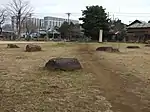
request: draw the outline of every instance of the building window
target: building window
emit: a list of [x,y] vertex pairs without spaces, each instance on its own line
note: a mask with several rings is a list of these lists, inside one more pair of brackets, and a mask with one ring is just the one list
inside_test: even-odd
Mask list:
[[53,28],[55,25],[55,21],[53,21]]
[[59,28],[61,26],[61,22],[59,20]]
[[48,25],[48,21],[45,21],[45,26],[47,26]]
[[59,26],[57,24],[57,20],[56,22],[56,26]]
[[49,26],[51,26],[51,20],[49,23]]

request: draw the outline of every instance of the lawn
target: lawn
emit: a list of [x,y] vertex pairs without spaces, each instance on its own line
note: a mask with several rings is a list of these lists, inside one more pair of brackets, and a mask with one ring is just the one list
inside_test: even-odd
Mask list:
[[[150,80],[150,57],[149,59],[150,52],[150,48],[144,48],[144,46],[139,44],[141,47],[141,49],[132,50],[126,49],[126,44],[122,44],[106,43],[102,44],[96,43],[54,43],[47,42],[38,44],[42,47],[42,52],[24,52],[25,43],[16,44],[21,47],[17,49],[10,49],[6,48],[6,44],[1,44],[0,47],[0,112],[132,112],[141,112],[143,111],[136,111],[140,109],[142,110],[145,109],[143,112],[149,112],[150,108],[148,107],[150,90],[150,86],[148,85]],[[50,59],[55,57],[73,57],[78,58],[81,63],[83,67],[83,70],[67,72],[63,71],[48,71],[43,69],[46,62]],[[99,46],[109,46],[118,47],[122,53],[114,53],[96,52],[95,49]],[[124,82],[126,87],[119,90],[118,88],[122,87],[124,84]]]

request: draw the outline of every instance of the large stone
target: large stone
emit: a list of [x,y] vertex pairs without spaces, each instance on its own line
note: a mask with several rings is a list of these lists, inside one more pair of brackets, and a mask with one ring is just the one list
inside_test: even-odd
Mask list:
[[148,45],[145,45],[145,47],[150,47],[150,44],[146,44]]
[[150,40],[148,40],[144,43],[149,44],[150,44]]
[[97,51],[101,51],[110,52],[119,52],[119,49],[118,49],[111,47],[99,47],[95,50]]
[[128,49],[139,49],[141,47],[137,46],[127,46]]
[[99,47],[95,50],[98,51],[110,51],[111,52],[113,48],[111,47]]
[[46,63],[45,68],[49,70],[61,70],[68,71],[82,69],[82,67],[79,61],[75,58],[54,58],[52,59],[51,59]]
[[7,44],[7,48],[20,48],[20,47],[14,44]]
[[115,48],[114,49],[113,47],[112,52],[120,52],[119,49]]
[[32,44],[28,44],[26,47],[26,52],[32,52],[41,51],[42,50],[40,46]]

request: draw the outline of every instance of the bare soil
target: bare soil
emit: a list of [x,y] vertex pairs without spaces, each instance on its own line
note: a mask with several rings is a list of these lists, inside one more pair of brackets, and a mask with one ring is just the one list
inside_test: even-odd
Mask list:
[[[96,52],[95,49],[101,45],[94,43],[88,44],[82,43],[40,43],[39,45],[42,47],[43,51],[31,53],[24,52],[24,48],[26,44],[22,43],[23,44],[16,44],[21,47],[18,49],[10,49],[6,48],[7,44],[0,45],[0,112],[150,112],[150,68],[150,59],[149,57],[150,53],[150,49],[140,45],[141,49],[130,50],[126,48],[126,44],[106,44],[120,49],[121,53]],[[55,57],[71,57],[78,58],[83,66],[83,70],[75,71],[71,72],[57,71],[47,71],[43,69],[46,62],[50,59]],[[100,46],[105,46],[104,44]]]

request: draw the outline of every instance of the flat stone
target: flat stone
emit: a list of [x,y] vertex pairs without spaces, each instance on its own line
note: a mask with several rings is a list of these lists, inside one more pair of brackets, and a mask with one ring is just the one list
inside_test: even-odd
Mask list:
[[7,44],[7,48],[21,48],[15,44]]
[[128,49],[139,49],[141,47],[137,46],[127,46]]
[[145,47],[150,47],[150,44],[146,44],[148,45],[145,45]]
[[51,59],[46,63],[45,68],[49,70],[62,70],[66,71],[75,70],[82,69],[82,67],[78,60],[75,58],[55,58]]
[[32,52],[41,51],[42,50],[40,46],[39,45],[29,44],[26,46],[26,52]]
[[110,52],[120,52],[119,49],[118,49],[111,47],[99,47],[95,50],[97,51],[101,51]]

